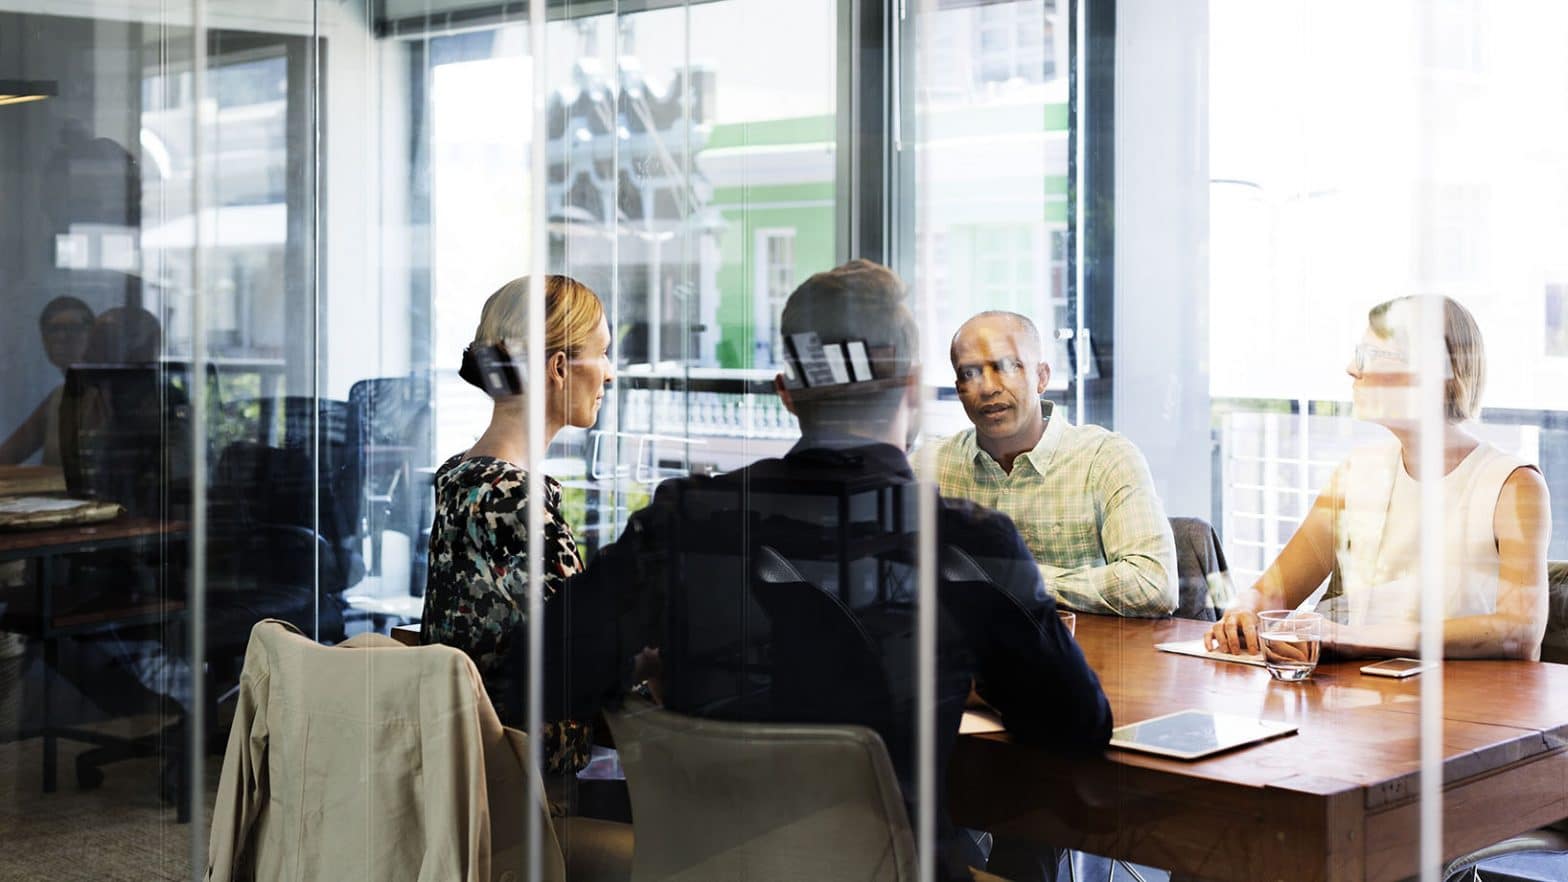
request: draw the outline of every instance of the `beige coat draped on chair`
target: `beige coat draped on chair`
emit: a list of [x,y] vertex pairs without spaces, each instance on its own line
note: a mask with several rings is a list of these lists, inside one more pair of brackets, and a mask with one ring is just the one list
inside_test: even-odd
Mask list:
[[[474,880],[524,880],[526,874],[526,751],[521,733],[503,729],[486,698],[474,664],[460,651],[442,646],[408,648],[380,635],[361,635],[338,647],[321,647],[282,622],[270,620],[255,625],[247,650],[237,709],[226,753],[212,822],[207,880]],[[554,830],[540,802],[543,830],[543,880],[564,880],[565,872]]]

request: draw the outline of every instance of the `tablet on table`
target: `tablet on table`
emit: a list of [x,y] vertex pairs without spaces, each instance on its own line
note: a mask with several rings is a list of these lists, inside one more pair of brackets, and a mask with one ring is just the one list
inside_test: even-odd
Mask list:
[[1110,746],[1182,759],[1195,759],[1256,742],[1297,732],[1296,725],[1198,710],[1185,710],[1114,728]]

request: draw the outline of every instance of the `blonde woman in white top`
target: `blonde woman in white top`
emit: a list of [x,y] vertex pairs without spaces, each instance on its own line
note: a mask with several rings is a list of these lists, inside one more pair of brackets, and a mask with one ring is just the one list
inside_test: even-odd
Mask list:
[[1549,491],[1538,469],[1473,436],[1464,423],[1478,414],[1484,375],[1484,350],[1479,330],[1468,310],[1449,298],[1407,297],[1383,303],[1369,312],[1369,326],[1347,371],[1352,378],[1354,415],[1386,427],[1394,437],[1386,443],[1358,449],[1348,457],[1274,563],[1207,634],[1207,646],[1227,652],[1257,653],[1256,612],[1267,609],[1295,609],[1332,576],[1322,610],[1330,613],[1324,648],[1352,655],[1413,655],[1417,648],[1420,601],[1419,559],[1420,481],[1414,477],[1422,439],[1416,408],[1415,331],[1422,310],[1442,308],[1447,369],[1444,387],[1443,470],[1445,583],[1443,587],[1445,657],[1538,659],[1547,619],[1546,554],[1551,531]]

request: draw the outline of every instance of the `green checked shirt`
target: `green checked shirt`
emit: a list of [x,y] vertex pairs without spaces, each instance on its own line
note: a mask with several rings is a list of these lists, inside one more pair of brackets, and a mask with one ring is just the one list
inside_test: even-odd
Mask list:
[[1072,426],[1064,419],[1052,419],[1052,402],[1041,402],[1048,427],[1034,449],[1018,456],[1009,475],[978,445],[973,427],[940,442],[935,457],[939,490],[943,496],[968,498],[1010,516],[1039,565],[1044,583],[1062,605],[1083,612],[1145,617],[1169,615],[1178,604],[1176,550],[1172,532],[1144,457],[1127,438],[1094,425]]

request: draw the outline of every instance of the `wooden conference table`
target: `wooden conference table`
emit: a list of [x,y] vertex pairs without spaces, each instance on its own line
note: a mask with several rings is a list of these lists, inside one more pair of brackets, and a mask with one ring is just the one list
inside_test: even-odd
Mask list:
[[[159,596],[133,598],[109,597],[83,607],[60,610],[58,561],[71,556],[121,549],[145,550],[163,543],[182,542],[189,527],[183,522],[124,515],[102,523],[0,532],[0,561],[33,560],[39,564],[27,604],[19,604],[14,590],[0,599],[0,628],[22,632],[42,641],[46,671],[43,678],[41,735],[43,739],[43,791],[52,793],[56,788],[57,740],[63,738],[102,745],[123,743],[123,739],[90,730],[55,726],[52,717],[53,672],[58,671],[58,643],[59,639],[113,627],[163,624],[183,610],[183,602]],[[178,809],[181,822],[188,818],[188,800],[181,799]],[[183,762],[179,770],[181,794],[186,792]]]
[[[1066,758],[1013,742],[1005,732],[963,736],[950,769],[950,811],[963,826],[1163,867],[1211,880],[1399,880],[1417,873],[1420,676],[1399,680],[1360,675],[1361,662],[1324,663],[1305,684],[1276,683],[1263,668],[1158,652],[1155,643],[1200,638],[1209,624],[1185,620],[1136,620],[1078,614],[1076,637],[1105,689],[1118,725],[1193,707],[1296,723],[1299,733],[1190,763],[1113,749],[1102,757]],[[1444,859],[1568,816],[1568,665],[1507,661],[1455,661],[1444,665]]]

